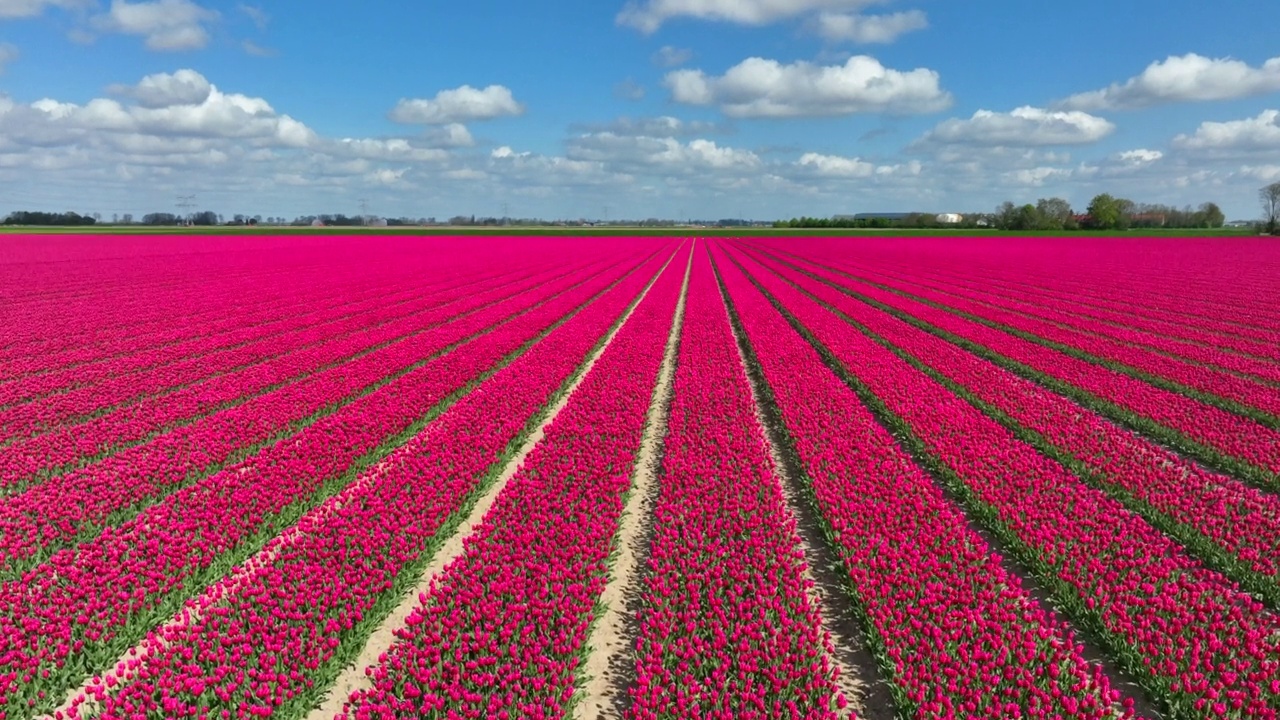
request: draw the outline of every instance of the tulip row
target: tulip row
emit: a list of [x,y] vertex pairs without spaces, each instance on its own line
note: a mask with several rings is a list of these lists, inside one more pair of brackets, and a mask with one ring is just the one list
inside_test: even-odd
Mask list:
[[[314,375],[281,390],[177,430],[150,443],[122,453],[86,469],[56,477],[0,501],[0,577],[13,576],[56,551],[120,523],[173,492],[194,483],[270,444],[277,443],[334,413],[443,352],[520,315],[596,275],[589,272],[495,301],[483,293],[473,299],[486,304],[476,309],[467,300],[421,317],[427,324],[404,337],[379,343],[382,347],[351,362]],[[467,311],[450,317],[451,310]]]
[[[345,334],[370,322],[369,315],[388,315],[426,294],[457,292],[467,285],[484,281],[463,280],[406,287],[390,292],[385,287],[380,291],[348,292],[336,299],[318,298],[321,302],[277,309],[272,314],[238,313],[243,325],[229,332],[209,332],[179,343],[154,345],[141,338],[135,351],[37,374],[31,374],[0,385],[0,407],[16,404],[29,404],[109,381],[113,383],[129,378],[140,385],[144,395],[153,395],[175,386],[188,386],[204,378],[261,362],[315,342],[314,338]],[[164,374],[167,383],[140,382],[144,375]]]
[[466,540],[466,551],[438,576],[397,635],[398,640],[372,674],[372,688],[353,694],[342,718],[393,717],[562,718],[571,696],[594,607],[606,582],[607,560],[630,483],[665,347],[661,339],[669,335],[687,261],[687,250],[679,253],[611,342],[494,503],[475,533]]
[[1200,459],[1230,468],[1233,473],[1271,486],[1280,481],[1280,431],[1179,394],[1144,383],[1132,377],[1080,359],[925,304],[830,271],[821,266],[787,259],[808,274],[867,300],[920,327],[961,343],[967,350],[996,361],[1129,426],[1134,427]]
[[1016,336],[1180,393],[1190,395],[1207,403],[1219,406],[1273,427],[1280,426],[1280,388],[1219,370],[1116,341],[1094,334],[1067,329],[1055,324],[973,301],[947,297],[938,292],[914,288],[908,290],[896,285],[882,285],[886,289]]
[[[28,288],[22,296],[9,298],[0,309],[0,319],[13,326],[14,332],[0,341],[0,364],[23,359],[32,352],[55,358],[64,353],[90,359],[96,349],[125,351],[136,348],[136,343],[126,342],[128,337],[156,333],[163,340],[186,338],[201,328],[173,329],[172,313],[167,324],[162,307],[170,311],[193,301],[207,306],[193,317],[203,321],[208,311],[230,307],[236,294],[243,295],[250,278],[219,268],[211,273],[223,281],[205,286],[190,282],[179,283],[150,281],[128,270],[100,266],[96,269],[97,292],[87,292],[85,287],[57,287],[67,282],[68,264],[64,262],[63,277],[46,277],[43,293],[34,290],[35,277],[24,278],[12,286]],[[275,293],[276,283],[270,283],[260,302],[250,301],[241,306],[247,311],[256,312],[287,297]],[[294,279],[298,287],[313,287],[323,279],[318,273],[304,273]],[[279,275],[284,268],[262,266],[252,281]],[[114,301],[105,305],[100,302],[105,296]]]
[[[1234,308],[1230,311],[1212,300],[1210,291],[1219,286],[1199,287],[1191,294],[1186,291],[1196,275],[1168,272],[1163,269],[1145,276],[1137,275],[1095,277],[1076,284],[1063,283],[1063,266],[1057,262],[1049,272],[1033,272],[1026,264],[985,266],[976,277],[944,261],[907,263],[890,255],[876,256],[873,265],[857,261],[858,268],[873,267],[879,271],[892,270],[909,277],[919,278],[923,274],[948,283],[967,283],[968,288],[1003,294],[1023,300],[1058,303],[1078,314],[1091,316],[1120,325],[1129,325],[1172,337],[1195,337],[1212,346],[1230,347],[1242,353],[1272,359],[1280,357],[1280,333],[1276,329],[1276,318],[1258,317],[1254,325],[1244,322]],[[1164,296],[1170,286],[1180,289],[1172,298]],[[1113,245],[1106,252],[1116,251]]]
[[[247,276],[230,275],[215,262],[212,267],[198,266],[198,274],[168,287],[155,288],[135,276],[106,275],[97,277],[95,291],[78,297],[55,296],[22,308],[6,320],[17,330],[13,343],[0,352],[0,367],[5,378],[97,361],[123,354],[190,341],[196,337],[243,330],[245,318],[280,318],[282,313],[306,309],[308,300],[336,298],[369,292],[386,283],[386,271],[367,277],[350,277],[341,273],[336,283],[332,266],[296,270],[287,265],[272,267],[269,263]],[[181,312],[189,322],[174,326],[174,311]]]
[[1280,333],[1271,342],[1235,336],[1230,326],[1210,320],[1177,322],[1147,319],[1131,313],[1125,314],[1116,309],[1096,309],[1069,298],[1064,298],[1026,288],[1010,288],[994,282],[976,280],[965,276],[955,277],[918,268],[911,272],[881,267],[871,268],[858,264],[858,272],[873,272],[885,278],[882,282],[909,281],[970,298],[995,302],[1007,308],[1018,309],[1061,323],[1092,329],[1122,340],[1164,348],[1173,353],[1219,365],[1237,371],[1273,378],[1280,355]]
[[1003,427],[882,346],[841,322],[831,323],[832,312],[779,278],[767,287],[841,364],[845,373],[883,403],[883,419],[915,444],[921,457],[963,497],[971,513],[1006,542],[1031,567],[1078,623],[1098,633],[1112,653],[1177,718],[1280,718],[1280,622],[1234,584],[1190,558],[1180,547],[1108,496],[1088,487],[1058,464],[1043,457]]
[[[410,307],[400,307],[394,296],[371,308],[373,319],[365,314],[352,314],[343,309],[336,311],[337,318],[306,318],[304,323],[288,332],[222,352],[216,352],[138,373],[114,373],[61,393],[0,411],[0,436],[10,441],[31,437],[122,409],[127,413],[143,401],[167,405],[169,396],[182,391],[199,401],[218,390],[205,391],[207,383],[239,385],[242,377],[273,361],[288,361],[291,353],[310,348],[329,339],[356,333],[370,325],[412,315],[424,309],[420,299],[411,294],[404,300]],[[464,289],[447,288],[439,293],[436,304],[463,296]],[[481,284],[480,290],[503,286],[500,280]],[[201,412],[199,406],[191,412]]]
[[808,593],[811,582],[804,577],[804,556],[781,492],[728,317],[705,249],[698,249],[691,272],[654,515],[650,557],[643,582],[636,664],[636,683],[627,717],[636,720],[664,718],[835,718],[847,701],[836,688],[828,638]]
[[1225,351],[1216,346],[1148,333],[1129,327],[1099,321],[1075,314],[1067,302],[1049,302],[1033,303],[1021,298],[1001,298],[990,292],[964,289],[947,284],[926,281],[910,276],[890,275],[860,268],[858,274],[891,287],[911,293],[927,292],[951,307],[988,318],[991,312],[1018,321],[1019,329],[1102,356],[1121,348],[1162,358],[1180,367],[1189,362],[1202,364],[1211,377],[1227,376],[1266,387],[1280,382],[1280,366],[1275,361],[1243,356]]
[[212,415],[251,404],[272,403],[271,394],[311,378],[322,371],[349,366],[350,362],[438,325],[508,297],[554,277],[538,277],[488,291],[480,286],[473,295],[463,288],[427,296],[404,317],[395,310],[358,330],[334,337],[319,336],[319,340],[311,346],[250,368],[218,376],[186,389],[154,397],[96,419],[10,445],[0,457],[0,493],[11,494],[41,480],[85,466],[103,458],[128,451],[175,430],[196,424]]
[[250,716],[262,708],[282,718],[307,711],[336,671],[369,634],[452,527],[527,434],[594,345],[600,341],[652,277],[651,266],[622,283],[552,332],[433,422],[383,462],[264,548],[262,561],[230,587],[218,588],[187,608],[186,617],[151,635],[142,646],[142,659],[124,662],[113,689],[100,682],[89,693],[105,718],[204,716],[226,708],[235,717]]
[[909,258],[889,242],[862,248],[859,257],[906,261],[912,266],[982,267],[981,276],[994,275],[1031,283],[1040,288],[1061,293],[1064,299],[1079,297],[1089,301],[1107,303],[1116,308],[1134,308],[1178,318],[1198,317],[1240,328],[1255,328],[1275,333],[1280,313],[1265,300],[1276,268],[1274,249],[1265,242],[1235,241],[1227,245],[1214,241],[1179,240],[1173,253],[1165,240],[1129,241],[1120,244],[1098,239],[1064,243],[1057,239],[1031,241],[1014,248],[1002,240],[975,241],[960,247],[940,238]]
[[112,660],[180,606],[185,599],[261,548],[268,539],[349,483],[360,470],[380,460],[506,359],[582,304],[637,271],[634,258],[621,269],[552,300],[454,352],[424,363],[290,438],[175,493],[121,525],[72,550],[60,552],[16,581],[0,583],[0,641],[9,649],[0,666],[0,690],[8,709],[38,706]]
[[[824,365],[821,357],[744,275],[737,263],[750,261],[717,253],[717,263],[736,315],[750,344],[821,516],[826,519],[828,535],[839,550],[886,674],[892,679],[903,715],[925,718],[970,717],[1046,717],[1105,718],[1131,715],[1112,706],[1119,696],[1098,666],[1087,663],[1072,632],[1037,605],[1016,577],[1006,571],[964,517],[841,380]],[[751,270],[759,279],[767,276],[752,265]]]
[[[482,281],[515,269],[512,265],[497,273],[478,265],[471,250],[453,240],[415,238],[408,248],[399,245],[406,240],[388,240],[390,247],[358,247],[359,262],[352,262],[349,248],[328,248],[308,243],[305,253],[254,251],[248,272],[230,275],[227,260],[235,255],[216,251],[194,257],[165,257],[163,267],[150,273],[100,271],[97,264],[87,265],[92,290],[83,297],[53,299],[5,318],[6,340],[27,332],[38,340],[13,346],[14,358],[0,350],[0,378],[10,377],[11,362],[26,363],[38,370],[93,361],[192,340],[197,337],[244,332],[246,323],[258,315],[267,320],[304,313],[329,296],[357,299],[423,283],[423,278]],[[525,248],[510,253],[502,240],[495,240],[496,258],[532,258]],[[606,254],[589,248],[572,248],[574,257],[601,259]],[[179,278],[163,288],[152,288],[151,275]],[[184,321],[175,324],[175,314]]]
[[1040,449],[1072,467],[1076,473],[1112,493],[1190,547],[1236,581],[1280,605],[1280,524],[1280,498],[1227,476],[1206,471],[1141,436],[1114,425],[1097,414],[939,338],[790,269],[770,263],[771,270],[851,320],[889,346],[899,348],[899,355],[987,412]]

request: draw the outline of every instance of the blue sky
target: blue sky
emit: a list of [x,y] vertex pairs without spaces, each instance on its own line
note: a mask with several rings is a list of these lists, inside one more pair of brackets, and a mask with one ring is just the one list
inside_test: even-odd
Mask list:
[[1105,190],[1141,201],[1183,204],[1216,201],[1235,219],[1258,216],[1257,187],[1280,179],[1280,49],[1274,30],[1280,12],[1263,0],[1224,3],[1084,0],[1062,5],[1005,0],[974,4],[921,0],[567,0],[552,4],[491,0],[463,3],[237,2],[217,0],[0,0],[0,209],[73,209],[110,215],[172,209],[178,195],[195,194],[202,209],[274,216],[357,211],[363,198],[372,214],[444,217],[461,214],[561,217],[785,217],[879,210],[988,211],[1000,202],[1062,195],[1080,207]]

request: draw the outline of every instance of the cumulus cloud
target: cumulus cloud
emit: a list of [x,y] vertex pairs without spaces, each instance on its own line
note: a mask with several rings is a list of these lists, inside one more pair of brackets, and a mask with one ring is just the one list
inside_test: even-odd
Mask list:
[[100,32],[135,35],[144,37],[146,46],[150,49],[160,51],[178,51],[204,48],[211,38],[205,25],[215,21],[221,16],[215,11],[207,9],[189,0],[159,0],[132,3],[125,0],[113,0],[107,13],[93,17],[92,26]]
[[678,48],[668,45],[655,52],[652,58],[654,64],[668,68],[679,66],[687,63],[692,60],[694,54],[692,50],[684,48]]
[[626,183],[631,177],[613,171],[600,162],[574,158],[539,154],[527,151],[516,151],[507,145],[492,150],[485,174],[490,177],[499,178],[527,189],[537,194],[537,190],[555,187],[583,187]]
[[915,143],[916,147],[959,144],[976,146],[1027,147],[1094,143],[1113,133],[1116,126],[1108,120],[1080,111],[1053,111],[1026,106],[1007,113],[979,110],[969,119],[952,118],[941,123]]
[[113,94],[130,97],[140,105],[147,108],[161,108],[179,105],[197,105],[203,103],[211,94],[213,87],[203,75],[191,69],[181,69],[172,74],[162,73],[146,76],[136,85],[130,86],[114,85],[107,89]]
[[422,162],[436,162],[445,160],[449,155],[443,149],[419,147],[404,139],[375,139],[345,138],[340,140],[328,142],[317,148],[335,157],[364,160],[401,162],[405,161]]
[[607,123],[587,123],[576,125],[575,129],[590,133],[609,133],[622,136],[682,137],[724,132],[726,128],[720,124],[702,121],[686,121],[669,115],[649,118],[636,118],[622,117]]
[[1172,144],[1177,148],[1190,151],[1231,155],[1280,151],[1280,110],[1264,110],[1256,117],[1241,120],[1222,122],[1203,122],[1193,134],[1176,136]]
[[72,143],[96,133],[148,136],[166,138],[243,139],[260,146],[305,147],[315,142],[316,134],[301,122],[277,112],[263,99],[221,92],[196,71],[185,70],[174,73],[148,76],[135,86],[112,86],[114,94],[134,99],[134,104],[125,104],[113,99],[99,98],[82,105],[45,98],[25,106],[13,106],[0,125],[5,131],[26,137],[34,143]]
[[894,42],[901,36],[910,32],[926,29],[928,25],[927,14],[918,10],[886,14],[870,15],[828,12],[820,13],[812,23],[814,31],[826,40],[833,42],[852,42],[862,44],[888,44]]
[[1258,67],[1252,67],[1242,61],[1229,58],[1210,58],[1193,53],[1181,56],[1171,56],[1164,60],[1152,63],[1140,74],[1122,83],[1115,83],[1104,89],[1074,95],[1058,103],[1062,108],[1090,111],[1113,109],[1134,109],[1169,103],[1234,99],[1280,91],[1280,57],[1272,58]]
[[56,7],[66,9],[74,9],[92,6],[96,0],[0,0],[0,19],[26,18],[39,16],[49,7]]
[[1143,165],[1158,161],[1164,157],[1164,153],[1158,150],[1144,149],[1135,149],[1122,152],[1117,155],[1117,159],[1122,162],[1133,165]]
[[840,11],[857,10],[883,0],[630,0],[616,18],[619,24],[633,27],[645,33],[655,32],[668,20],[685,17],[702,20],[728,22],[746,25],[762,25],[819,11]]
[[508,116],[522,115],[526,107],[515,99],[510,89],[500,85],[490,85],[481,90],[465,84],[459,88],[441,91],[432,99],[401,99],[389,116],[392,121],[404,124],[419,124],[436,125],[485,120]]
[[1019,186],[1034,187],[1042,187],[1052,181],[1061,181],[1071,178],[1075,170],[1068,168],[1042,166],[1028,169],[1021,169],[1004,173],[1003,178],[1006,183]]
[[443,126],[432,128],[425,134],[424,139],[428,146],[438,148],[453,148],[470,147],[475,145],[475,140],[466,126],[459,123],[453,123]]
[[840,177],[870,177],[875,173],[876,167],[873,163],[867,162],[855,157],[847,157],[827,155],[809,152],[802,155],[798,162],[800,167],[814,170],[818,175]]
[[626,135],[609,132],[595,132],[581,135],[569,141],[568,158],[617,166],[632,172],[659,169],[665,172],[685,172],[713,170],[753,170],[762,164],[760,157],[750,150],[722,146],[708,139],[699,138],[684,142],[673,137],[656,137],[640,135]]
[[916,161],[901,164],[881,165],[856,157],[849,157],[808,152],[803,154],[794,164],[794,168],[802,176],[831,179],[860,179],[883,178],[894,176],[917,176],[923,171],[923,163]]
[[0,43],[0,74],[4,73],[8,65],[19,57],[20,53],[17,47],[8,43]]
[[901,114],[929,113],[944,109],[952,104],[950,94],[941,90],[938,72],[923,68],[903,72],[885,67],[870,56],[853,56],[842,65],[822,66],[803,61],[785,65],[775,60],[752,57],[731,68],[722,76],[710,76],[700,70],[679,70],[667,74],[664,82],[677,102],[695,105],[717,105],[725,114],[735,117],[781,117],[832,116],[877,112]]

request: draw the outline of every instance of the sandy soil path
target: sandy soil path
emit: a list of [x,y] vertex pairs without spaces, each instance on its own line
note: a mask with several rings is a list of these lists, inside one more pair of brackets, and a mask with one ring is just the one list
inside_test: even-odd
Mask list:
[[[507,464],[499,476],[478,500],[472,510],[423,571],[420,581],[402,600],[380,626],[373,632],[353,665],[348,667],[328,690],[322,703],[307,715],[307,720],[330,720],[342,712],[344,705],[353,693],[373,687],[364,669],[377,665],[380,656],[388,651],[396,640],[395,631],[405,626],[405,621],[419,603],[419,596],[429,590],[432,582],[449,564],[464,552],[466,538],[473,534],[502,491],[518,471],[533,448],[544,438],[546,430],[570,399],[654,284],[652,280],[597,350],[591,355],[571,385]],[[672,254],[654,280],[666,271],[676,254]]]
[[615,543],[612,568],[599,602],[606,610],[596,621],[587,641],[588,653],[578,673],[587,679],[577,691],[572,717],[576,720],[598,720],[621,717],[625,709],[634,662],[632,652],[639,628],[635,622],[640,603],[642,568],[648,557],[652,531],[653,512],[656,500],[656,483],[672,394],[676,359],[693,256],[690,252],[663,360],[646,422],[644,435]]

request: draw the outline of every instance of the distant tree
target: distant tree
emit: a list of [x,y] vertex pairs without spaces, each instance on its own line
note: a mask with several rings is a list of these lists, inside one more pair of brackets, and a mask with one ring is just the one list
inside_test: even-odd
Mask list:
[[159,226],[178,225],[185,221],[175,214],[166,212],[159,212],[155,213],[149,213],[143,216],[141,224],[153,226]]
[[1276,234],[1280,227],[1280,182],[1275,182],[1260,189],[1259,194],[1264,213],[1264,229],[1270,234]]
[[1194,222],[1197,227],[1210,228],[1221,228],[1225,223],[1225,215],[1218,205],[1212,202],[1207,202],[1202,204],[1194,215]]
[[1060,230],[1069,229],[1074,223],[1074,212],[1069,202],[1061,198],[1042,198],[1037,202],[1036,209],[1040,217],[1041,229],[1048,230]]
[[1096,229],[1109,230],[1119,229],[1123,222],[1123,209],[1120,200],[1107,193],[1103,193],[1094,197],[1087,208],[1092,227]]
[[1016,223],[1017,207],[1010,201],[1006,201],[996,208],[994,216],[994,226],[1000,229],[1016,229],[1012,226]]

